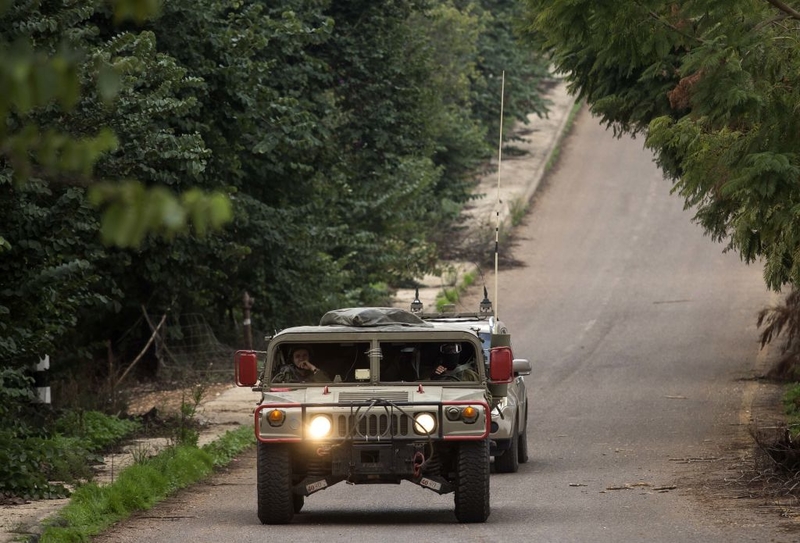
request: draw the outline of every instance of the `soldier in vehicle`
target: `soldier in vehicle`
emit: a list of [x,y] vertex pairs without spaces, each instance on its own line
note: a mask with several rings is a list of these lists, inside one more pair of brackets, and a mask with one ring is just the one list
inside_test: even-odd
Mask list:
[[429,379],[437,380],[476,381],[480,380],[479,376],[474,368],[474,357],[464,363],[460,363],[461,355],[461,344],[457,343],[447,343],[441,345],[440,350],[441,356],[438,364],[433,370]]
[[273,382],[330,382],[330,378],[322,371],[310,361],[311,354],[309,348],[305,347],[297,347],[290,353],[290,361],[282,366],[273,379]]

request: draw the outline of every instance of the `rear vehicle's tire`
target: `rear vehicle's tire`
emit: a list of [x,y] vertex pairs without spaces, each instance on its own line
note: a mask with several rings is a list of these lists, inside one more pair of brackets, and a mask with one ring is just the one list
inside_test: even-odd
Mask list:
[[292,468],[289,448],[283,444],[270,444],[258,442],[257,469],[257,493],[258,517],[262,524],[288,524],[292,519],[295,509],[292,491]]
[[299,513],[302,509],[304,505],[304,496],[300,494],[293,494],[293,509],[294,513]]
[[490,513],[490,495],[489,444],[487,440],[463,442],[459,447],[458,452],[457,480],[455,490],[455,516],[460,523],[477,523],[486,521]]
[[518,455],[519,451],[518,425],[518,421],[515,420],[512,430],[512,436],[510,446],[507,450],[500,455],[495,457],[495,470],[499,473],[514,473],[518,471],[519,465]]
[[522,431],[518,443],[518,459],[519,463],[523,464],[528,462],[529,458],[527,437],[528,409],[527,403],[526,401],[525,415],[525,419],[522,427]]

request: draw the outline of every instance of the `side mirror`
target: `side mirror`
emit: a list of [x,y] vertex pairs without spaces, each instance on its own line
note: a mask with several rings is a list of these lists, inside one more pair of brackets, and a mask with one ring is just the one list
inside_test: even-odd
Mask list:
[[510,383],[513,379],[513,373],[514,369],[513,362],[513,355],[510,347],[495,347],[490,350],[490,362],[489,373],[490,381],[494,383]]
[[530,375],[532,368],[530,361],[527,359],[513,359],[513,372],[515,376],[520,375],[524,376],[526,375]]
[[253,351],[236,351],[234,356],[235,378],[237,386],[244,387],[249,387],[254,385],[258,382],[257,359],[257,354]]

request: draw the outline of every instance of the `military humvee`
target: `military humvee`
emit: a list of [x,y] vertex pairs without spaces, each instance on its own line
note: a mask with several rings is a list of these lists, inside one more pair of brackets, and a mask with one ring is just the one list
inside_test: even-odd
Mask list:
[[[488,391],[491,384],[509,383],[513,377],[513,361],[509,347],[490,348],[488,364],[480,339],[474,332],[457,327],[435,326],[404,310],[395,308],[363,308],[332,311],[323,316],[319,325],[288,328],[271,338],[259,370],[256,352],[238,351],[235,361],[237,383],[263,393],[254,417],[257,446],[257,506],[259,519],[266,524],[287,524],[304,505],[304,498],[342,481],[354,484],[397,484],[405,480],[440,494],[454,493],[455,515],[459,522],[484,522],[490,514],[489,464],[489,439],[491,419]],[[296,350],[305,350],[316,371],[312,372],[290,368]],[[446,356],[450,370],[443,371]]]

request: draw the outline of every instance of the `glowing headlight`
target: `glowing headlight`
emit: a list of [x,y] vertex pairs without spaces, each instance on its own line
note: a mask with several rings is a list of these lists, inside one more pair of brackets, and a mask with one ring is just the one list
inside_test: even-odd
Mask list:
[[325,415],[316,415],[311,420],[308,429],[309,434],[312,439],[320,439],[326,437],[330,434],[332,427],[331,419]]
[[425,435],[433,433],[436,427],[436,419],[431,413],[420,413],[415,416],[414,421],[414,429],[416,433]]

